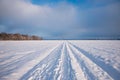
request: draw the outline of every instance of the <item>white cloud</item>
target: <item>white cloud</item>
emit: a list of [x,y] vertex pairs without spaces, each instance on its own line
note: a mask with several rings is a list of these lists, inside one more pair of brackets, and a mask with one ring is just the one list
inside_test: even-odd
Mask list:
[[75,21],[76,17],[76,11],[74,7],[70,5],[63,3],[62,3],[59,5],[55,7],[51,7],[47,5],[43,5],[41,6],[35,5],[31,3],[28,0],[27,2],[23,0],[1,0],[0,3],[0,17],[4,18],[5,20],[5,18],[9,21],[7,22],[12,22],[14,26],[15,25],[24,25],[29,26],[40,27],[42,30],[42,28],[47,29],[45,28],[50,29],[52,28],[61,29],[61,27],[67,27],[71,25]]

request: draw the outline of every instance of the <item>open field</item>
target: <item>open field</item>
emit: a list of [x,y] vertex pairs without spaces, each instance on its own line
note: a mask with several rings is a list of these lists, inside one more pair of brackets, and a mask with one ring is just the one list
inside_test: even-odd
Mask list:
[[55,40],[51,41],[50,40],[46,41],[0,41],[0,80],[120,80],[120,41],[114,40],[66,40],[68,41],[61,40],[59,41]]

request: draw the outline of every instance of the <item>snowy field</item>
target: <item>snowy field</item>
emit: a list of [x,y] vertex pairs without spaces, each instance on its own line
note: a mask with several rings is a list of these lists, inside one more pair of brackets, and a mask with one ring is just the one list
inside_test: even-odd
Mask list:
[[0,41],[0,80],[120,80],[120,41],[114,40],[112,41],[108,40],[109,41],[101,40],[103,41],[96,40],[98,41],[92,40],[77,40],[72,41],[68,40],[69,41]]

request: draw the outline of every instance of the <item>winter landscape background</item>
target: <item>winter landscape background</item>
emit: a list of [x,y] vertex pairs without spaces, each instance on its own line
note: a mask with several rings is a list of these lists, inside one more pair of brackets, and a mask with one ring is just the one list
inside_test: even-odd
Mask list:
[[120,80],[120,0],[0,0],[0,80]]

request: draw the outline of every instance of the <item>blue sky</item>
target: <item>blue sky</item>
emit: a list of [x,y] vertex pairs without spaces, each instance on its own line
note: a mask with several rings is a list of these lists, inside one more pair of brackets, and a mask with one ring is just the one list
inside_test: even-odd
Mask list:
[[33,35],[37,35],[42,37],[45,39],[78,39],[87,38],[106,37],[111,37],[120,36],[120,1],[118,0],[0,0],[0,32],[15,33],[19,33]]

